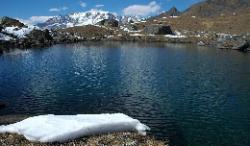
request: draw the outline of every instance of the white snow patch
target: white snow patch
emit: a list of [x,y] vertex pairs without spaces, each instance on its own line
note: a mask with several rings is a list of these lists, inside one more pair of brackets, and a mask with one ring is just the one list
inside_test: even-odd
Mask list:
[[34,29],[38,29],[37,27],[30,25],[26,26],[28,27],[24,27],[20,28],[15,26],[16,27],[7,27],[2,30],[4,32],[10,34],[12,34],[18,37],[19,38],[25,38],[27,34],[28,34]]
[[146,36],[144,34],[134,33],[135,34],[130,34],[130,36]]
[[126,32],[133,33],[138,33],[143,31],[141,30],[131,30],[127,27],[129,26],[123,25],[125,26],[120,26],[120,29]]
[[184,35],[165,35],[165,37],[170,38],[186,38],[186,36]]
[[175,35],[165,35],[165,37],[170,38],[186,38],[186,36],[181,34],[181,32],[177,31],[175,31]]
[[145,135],[147,130],[150,128],[143,124],[138,120],[130,117],[124,114],[118,113],[116,114],[110,114],[88,115],[89,114],[83,115],[44,115],[32,117],[29,118],[17,123],[4,126],[0,126],[0,133],[16,133],[25,136],[29,141],[40,142],[63,142],[72,139],[78,138],[82,136],[87,136],[97,134],[108,133],[112,132],[135,131],[141,134]]
[[13,38],[7,35],[0,33],[0,40],[9,41],[13,39]]
[[178,18],[180,16],[172,16],[169,18]]

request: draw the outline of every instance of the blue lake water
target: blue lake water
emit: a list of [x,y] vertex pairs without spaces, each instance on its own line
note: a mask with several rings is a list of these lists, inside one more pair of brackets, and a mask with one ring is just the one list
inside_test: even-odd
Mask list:
[[235,51],[225,51],[212,48],[200,47],[189,45],[179,45],[159,43],[119,43],[115,42],[101,43],[88,43],[61,45],[56,45],[49,48],[28,50],[16,50],[0,55],[0,100],[5,102],[9,105],[0,111],[0,115],[35,114],[74,114],[97,113],[110,113],[121,112],[140,120],[151,128],[150,134],[162,139],[169,139],[172,145],[185,146],[250,146],[250,54],[246,54]]

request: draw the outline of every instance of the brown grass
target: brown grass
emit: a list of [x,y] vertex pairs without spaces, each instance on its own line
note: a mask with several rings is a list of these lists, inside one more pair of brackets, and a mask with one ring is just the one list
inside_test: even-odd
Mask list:
[[173,30],[183,31],[185,30],[194,32],[197,31],[209,31],[224,33],[239,34],[243,34],[250,33],[250,8],[244,10],[238,11],[235,15],[231,14],[226,14],[222,16],[210,17],[198,17],[194,18],[191,16],[181,16],[178,18],[156,18],[155,21],[153,20],[140,24],[139,25],[160,24],[170,25]]
[[3,146],[168,146],[167,142],[160,141],[148,136],[142,136],[134,133],[124,132],[125,133],[105,134],[107,135],[94,136],[86,138],[81,138],[67,142],[63,143],[38,143],[30,142],[27,140],[22,136],[15,134],[0,134],[0,145]]

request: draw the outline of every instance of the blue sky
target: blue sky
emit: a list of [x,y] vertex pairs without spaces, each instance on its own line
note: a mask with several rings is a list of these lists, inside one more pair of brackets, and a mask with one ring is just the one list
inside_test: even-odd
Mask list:
[[127,14],[131,15],[135,14],[148,15],[153,15],[163,11],[167,10],[173,6],[176,6],[178,9],[183,10],[187,9],[189,6],[198,1],[199,0],[1,0],[0,11],[0,16],[9,16],[15,18],[29,19],[33,16],[40,16],[53,16],[61,14],[65,14],[73,12],[77,12],[86,11],[95,8],[117,13],[118,14]]

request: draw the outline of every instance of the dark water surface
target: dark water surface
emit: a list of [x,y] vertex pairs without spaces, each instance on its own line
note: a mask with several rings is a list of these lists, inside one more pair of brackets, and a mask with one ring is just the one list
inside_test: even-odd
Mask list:
[[154,44],[111,43],[92,43],[61,45],[57,45],[50,48],[22,51],[18,50],[4,54],[0,56],[0,100],[5,102],[9,105],[0,111],[0,115],[21,114],[62,114],[107,113],[121,112],[138,119],[152,128],[151,133],[161,139],[169,138],[172,145],[187,146],[250,146],[250,54],[245,54],[234,51],[225,51],[188,45]]

